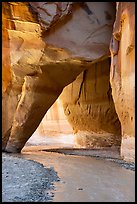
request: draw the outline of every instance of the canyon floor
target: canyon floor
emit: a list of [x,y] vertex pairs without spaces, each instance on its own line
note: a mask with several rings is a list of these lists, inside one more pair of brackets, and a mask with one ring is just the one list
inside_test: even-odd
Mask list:
[[43,146],[38,138],[37,145],[32,144],[30,139],[20,154],[11,154],[3,153],[2,186],[2,201],[17,202],[32,202],[30,201],[39,202],[135,202],[135,164],[124,162],[119,156],[118,149],[82,149],[74,148],[71,142],[71,138],[69,138],[69,144],[66,143],[61,145],[60,140],[58,137],[59,144],[52,138],[52,143],[48,139]]

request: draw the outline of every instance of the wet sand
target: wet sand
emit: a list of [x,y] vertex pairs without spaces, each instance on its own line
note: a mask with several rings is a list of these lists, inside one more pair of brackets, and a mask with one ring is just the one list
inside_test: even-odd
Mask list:
[[[4,172],[5,191],[3,199],[6,201],[18,201],[22,202],[26,201],[43,202],[135,202],[135,164],[124,162],[120,157],[119,148],[86,149],[74,148],[74,139],[72,135],[62,135],[39,137],[35,134],[28,141],[20,154],[12,154],[11,159],[14,168],[18,165],[18,169],[12,169],[10,172],[9,161],[7,167],[3,170],[9,172],[14,177],[9,181],[5,179],[6,175]],[[25,176],[25,182],[28,183],[28,187],[34,186],[33,189],[27,191],[32,193],[26,195],[27,189],[21,188],[17,188],[17,186],[22,186],[22,180],[16,178],[21,178],[22,174]],[[25,165],[21,166],[27,160],[29,160],[27,167]],[[48,174],[48,169],[52,169],[52,175]],[[40,175],[46,170],[47,172],[46,176]],[[35,168],[36,171],[31,172],[31,168]],[[47,177],[50,181],[48,182],[44,179]],[[18,197],[19,192],[21,192],[21,198]],[[34,167],[33,161],[37,162]],[[43,193],[43,186],[45,186],[45,190]],[[32,177],[30,176],[30,172],[32,173]],[[24,173],[27,169],[27,174]],[[16,170],[15,174],[12,172]]]
[[32,147],[26,147],[22,152],[22,157],[24,158],[31,159],[38,162],[42,163],[45,167],[53,167],[57,173],[60,179],[60,182],[54,183],[55,187],[55,193],[53,198],[53,202],[135,202],[135,172],[129,169],[127,169],[115,162],[109,161],[104,159],[94,158],[90,156],[70,155],[62,154],[55,152],[50,152],[42,151],[38,148]]

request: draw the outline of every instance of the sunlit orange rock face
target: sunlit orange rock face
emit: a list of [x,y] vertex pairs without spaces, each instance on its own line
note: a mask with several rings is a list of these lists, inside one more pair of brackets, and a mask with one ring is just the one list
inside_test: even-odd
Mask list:
[[[21,67],[16,63],[16,59],[18,59],[20,55],[21,51],[20,50],[20,46],[23,41],[23,39],[17,34],[13,34],[15,30],[18,30],[18,23],[20,26],[20,21],[22,18],[22,22],[29,21],[34,21],[32,15],[28,12],[28,8],[27,3],[22,3],[10,2],[12,3],[7,2],[3,2],[2,5],[2,145],[4,150],[7,144],[11,131],[14,117],[22,90],[22,86],[24,82],[23,71]],[[15,63],[16,65],[17,66],[21,68],[17,70],[14,69],[14,68]]]
[[[88,133],[99,133],[100,135],[91,134],[91,139],[88,134],[85,144],[81,143],[82,134],[76,134],[77,142],[79,145],[88,147],[103,146],[120,145],[121,140],[120,123],[122,130],[122,144],[121,153],[124,159],[128,159],[129,152],[132,152],[131,161],[134,154],[133,144],[134,114],[134,42],[134,15],[133,11],[134,3],[121,3],[117,4],[117,10],[115,15],[115,4],[110,2],[25,2],[2,2],[2,61],[3,65],[2,70],[2,141],[3,150],[9,152],[20,152],[26,142],[37,128],[45,114],[61,93],[64,87],[75,81],[73,85],[79,80],[79,73],[81,78],[86,73],[85,81],[80,82],[77,90],[77,84],[74,92],[80,97],[80,105],[76,104],[78,112],[74,108],[70,108],[74,117],[73,121],[77,117],[79,122],[75,123],[71,122],[75,132],[84,131],[88,131]],[[106,60],[111,55],[111,71]],[[109,73],[111,80],[112,94],[114,101],[112,100],[109,82]],[[111,49],[109,50],[110,43],[112,35],[115,40],[113,45],[111,41]],[[90,88],[97,89],[90,96]],[[126,148],[130,145],[132,146],[131,151],[126,151]],[[82,93],[82,85],[87,89]],[[83,93],[88,97],[83,98]],[[88,124],[91,119],[92,125]],[[80,118],[81,111],[83,113]],[[103,136],[105,132],[106,136]]]
[[2,69],[3,67],[2,74],[2,92],[5,92],[8,86],[10,85],[11,81],[11,72],[10,59],[10,55],[9,40],[7,28],[8,30],[10,27],[11,26],[9,21],[8,18],[10,18],[10,14],[9,12],[5,12],[9,9],[9,5],[7,4],[3,4],[2,9],[3,14],[2,17],[2,60],[3,58],[2,63]]
[[124,159],[134,161],[135,157],[135,3],[123,2],[118,2],[117,5],[117,12],[116,19],[114,24],[113,33],[112,39],[110,47],[111,53],[111,65],[110,80],[112,88],[112,93],[116,109],[120,122],[121,122],[122,132],[121,155]]
[[[2,116],[3,114],[2,123],[2,135],[3,137],[4,136],[2,141],[3,142],[3,146],[5,146],[6,141],[8,137],[11,126],[12,120],[12,116],[13,114],[11,113],[13,109],[14,109],[15,111],[15,107],[13,108],[13,107],[9,98],[11,88],[12,76],[11,72],[10,53],[10,45],[9,40],[8,29],[10,29],[14,26],[13,25],[9,19],[11,18],[11,14],[10,5],[7,3],[2,3]],[[5,136],[3,135],[7,135],[8,136]]]

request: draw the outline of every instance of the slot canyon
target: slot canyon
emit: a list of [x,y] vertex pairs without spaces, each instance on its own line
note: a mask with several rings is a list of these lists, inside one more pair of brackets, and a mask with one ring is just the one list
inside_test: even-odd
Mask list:
[[[57,185],[56,195],[53,201],[105,201],[134,201],[134,173],[131,168],[135,165],[135,2],[2,2],[2,126],[3,182],[3,201],[41,201],[48,202],[53,197],[51,193],[45,193],[43,185],[45,181],[48,191],[52,182],[59,181],[53,169],[55,169],[64,183]],[[131,169],[122,169],[106,159],[115,161]],[[44,164],[46,170],[31,161],[25,164],[29,159]],[[16,187],[16,183],[21,176],[26,176],[26,180],[19,180],[22,187]],[[19,176],[13,181],[7,181],[9,173],[13,176]],[[36,182],[41,178],[38,188]],[[38,196],[38,189],[42,192]],[[34,179],[29,181],[34,174]],[[49,178],[48,182],[43,180]],[[35,188],[32,190],[32,183]],[[104,158],[99,160],[93,159]]]
[[3,151],[12,152],[20,152],[28,140],[37,128],[47,111],[57,99],[59,97],[63,107],[66,118],[73,129],[76,145],[89,148],[102,147],[119,146],[121,156],[126,160],[134,161],[135,140],[134,125],[135,99],[134,54],[134,3],[99,3],[66,2],[62,3],[36,2],[3,2],[2,5],[2,145]]

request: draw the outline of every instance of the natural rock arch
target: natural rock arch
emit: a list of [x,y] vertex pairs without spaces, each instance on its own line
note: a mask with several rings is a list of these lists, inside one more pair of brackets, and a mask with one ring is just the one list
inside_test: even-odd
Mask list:
[[[10,152],[20,152],[26,142],[35,130],[49,108],[62,92],[63,88],[75,80],[78,75],[83,71],[88,69],[98,62],[106,58],[110,57],[109,47],[115,18],[115,3],[107,2],[80,2],[76,3],[64,2],[6,2],[2,2],[2,25],[3,51],[2,55],[3,59],[3,91],[2,106],[3,116],[2,120],[3,132],[2,134],[3,150]],[[128,15],[133,11],[132,6],[120,3],[117,7],[117,13],[121,12],[130,7]],[[119,7],[123,9],[123,10],[119,11]],[[112,83],[112,90],[113,88],[113,81]]]

